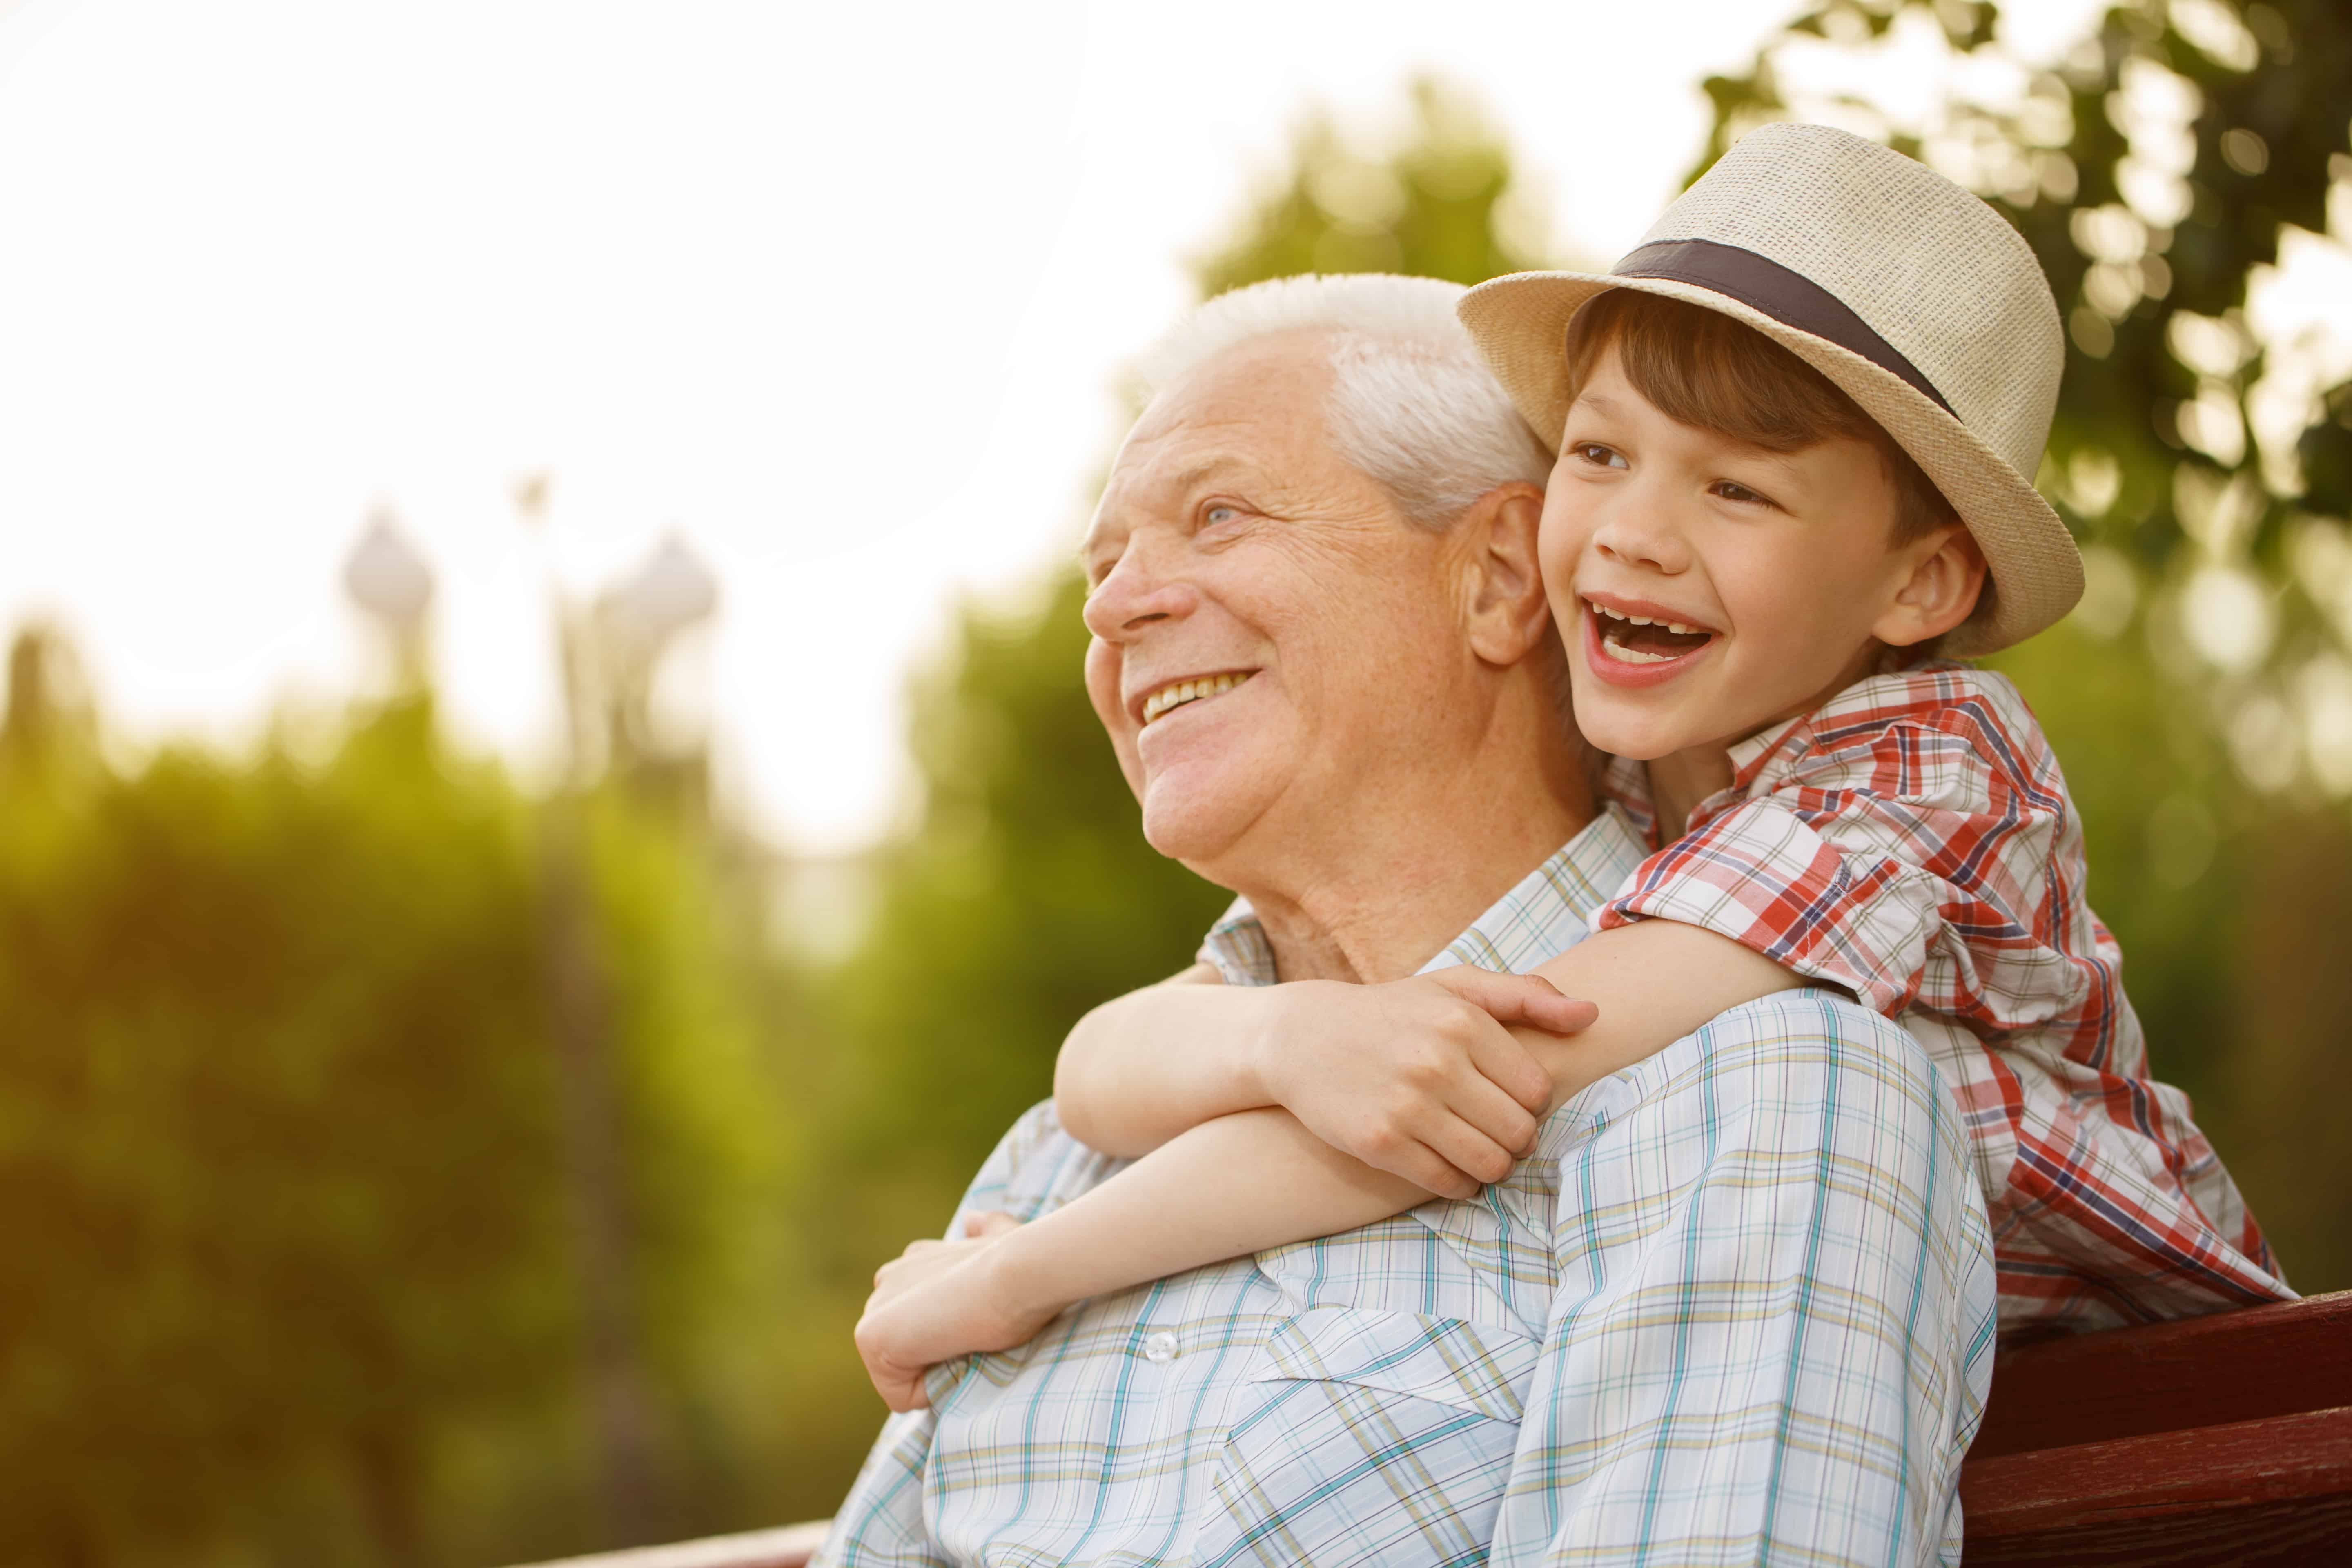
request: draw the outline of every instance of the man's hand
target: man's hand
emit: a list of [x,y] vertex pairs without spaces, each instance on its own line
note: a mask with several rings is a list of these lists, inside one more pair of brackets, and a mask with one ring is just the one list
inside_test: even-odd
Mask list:
[[1378,985],[1306,981],[1282,986],[1281,1015],[1265,1033],[1258,1072],[1269,1093],[1319,1138],[1343,1152],[1443,1196],[1466,1198],[1507,1175],[1517,1161],[1533,1150],[1538,1121],[1549,1110],[1554,1086],[1547,1071],[1507,1027],[1515,1024],[1566,1035],[1586,1028],[1597,1016],[1591,1004],[1569,998],[1542,978],[1461,966]]
[[919,1408],[928,1403],[923,1378],[928,1366],[966,1353],[1007,1349],[1028,1341],[1054,1315],[1013,1304],[989,1261],[998,1239],[1018,1227],[1019,1221],[1007,1213],[974,1215],[966,1226],[967,1240],[918,1240],[875,1274],[875,1289],[855,1330],[855,1341],[876,1388],[894,1413]]

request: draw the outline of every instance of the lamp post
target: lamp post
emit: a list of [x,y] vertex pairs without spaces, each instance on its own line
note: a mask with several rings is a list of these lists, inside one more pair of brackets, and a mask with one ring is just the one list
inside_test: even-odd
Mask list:
[[390,510],[379,507],[372,513],[366,529],[347,557],[343,574],[344,588],[357,607],[383,631],[391,656],[396,689],[406,695],[423,688],[425,675],[425,626],[435,586],[430,567],[401,530]]
[[606,744],[610,762],[635,772],[699,773],[697,756],[668,754],[654,731],[653,694],[664,657],[679,637],[711,616],[718,604],[719,584],[713,573],[674,531],[633,574],[598,597],[591,619],[606,711]]
[[[558,592],[555,603],[567,726],[566,779],[541,812],[542,893],[541,921],[547,1002],[562,1099],[584,1329],[584,1371],[607,1536],[634,1543],[657,1534],[662,1512],[657,1458],[658,1403],[646,1358],[638,1272],[610,979],[601,957],[601,918],[591,872],[589,795],[599,773],[659,763],[648,728],[652,689],[662,656],[677,637],[711,615],[719,598],[717,579],[680,539],[672,534],[632,576],[599,595],[584,613]],[[527,527],[544,526],[549,485],[541,476],[517,487],[516,504]]]

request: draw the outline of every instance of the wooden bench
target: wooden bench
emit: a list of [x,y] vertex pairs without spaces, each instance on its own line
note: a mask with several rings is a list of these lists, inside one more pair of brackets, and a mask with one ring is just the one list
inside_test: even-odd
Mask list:
[[683,1542],[578,1557],[533,1565],[537,1568],[804,1568],[825,1537],[827,1521],[814,1522]]
[[[1969,1568],[2085,1568],[2105,1563],[2191,1568],[2262,1568],[2352,1564],[2352,1291],[2198,1319],[2044,1342],[2005,1352],[1996,1363],[1993,1404],[1961,1475]],[[566,1561],[560,1568],[803,1568],[824,1537],[822,1523]]]
[[2352,1564],[2352,1291],[2224,1314],[2042,1342],[2011,1351],[1998,1360],[1989,1415],[1961,1474],[1969,1563],[2074,1568],[2093,1564]]

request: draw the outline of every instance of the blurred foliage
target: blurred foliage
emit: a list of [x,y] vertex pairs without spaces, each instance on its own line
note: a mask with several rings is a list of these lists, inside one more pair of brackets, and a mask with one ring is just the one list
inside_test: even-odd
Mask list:
[[1355,148],[1327,114],[1312,114],[1295,133],[1285,178],[1261,197],[1234,241],[1195,264],[1203,299],[1264,279],[1303,273],[1399,272],[1472,283],[1539,264],[1529,233],[1534,220],[1511,201],[1509,155],[1501,138],[1469,98],[1434,79],[1423,79],[1411,88],[1412,112],[1403,143],[1385,155]]
[[[1993,661],[2019,681],[2052,734],[2086,824],[2094,905],[2117,931],[2157,1070],[2196,1094],[2200,1121],[2239,1177],[2294,1282],[2306,1290],[2352,1286],[2352,1142],[2344,1138],[2343,936],[2352,845],[2352,315],[2338,294],[2322,320],[2298,321],[2263,297],[2275,268],[2352,261],[2352,16],[2332,0],[2147,0],[2113,6],[2049,68],[2017,60],[2004,42],[1998,8],[1980,0],[1826,0],[1766,43],[1748,72],[1706,82],[1716,121],[1699,171],[1748,128],[1780,117],[1828,121],[1888,142],[1979,192],[2020,228],[2049,274],[2070,340],[2065,378],[2040,483],[2084,543],[2090,591],[2069,622]],[[1941,86],[1926,102],[1885,102],[1886,62],[1927,58]]]
[[[429,697],[416,692],[355,715],[319,754],[278,741],[245,764],[174,748],[128,772],[105,761],[62,643],[33,631],[16,639],[0,755],[0,1563],[34,1564],[468,1563],[592,1545],[611,1535],[583,1401],[582,1214],[550,1007],[544,806],[440,745]],[[584,889],[614,1058],[611,1136],[625,1155],[626,1309],[646,1405],[648,1509],[619,1530],[659,1535],[729,1516],[727,1461],[743,1444],[708,1434],[726,1415],[725,1313],[772,1297],[753,1205],[774,1201],[775,1092],[755,1050],[720,897],[692,825],[643,811],[612,790],[581,803]]]

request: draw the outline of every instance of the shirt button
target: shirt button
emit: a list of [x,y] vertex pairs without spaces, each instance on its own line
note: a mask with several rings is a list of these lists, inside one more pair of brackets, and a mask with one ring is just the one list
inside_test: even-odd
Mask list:
[[1177,1339],[1173,1334],[1163,1331],[1150,1334],[1143,1342],[1143,1352],[1146,1359],[1154,1363],[1166,1363],[1175,1359],[1178,1352]]

